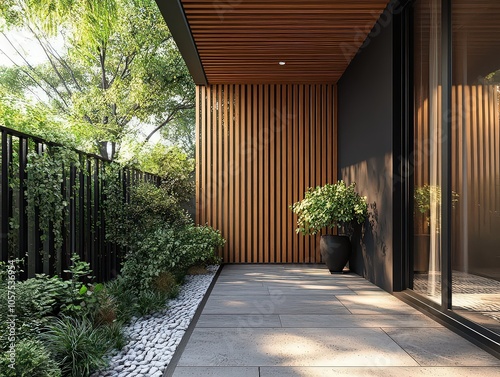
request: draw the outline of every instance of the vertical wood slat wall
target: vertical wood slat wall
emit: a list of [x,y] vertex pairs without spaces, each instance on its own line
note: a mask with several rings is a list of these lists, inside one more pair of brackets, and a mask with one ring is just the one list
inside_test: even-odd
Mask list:
[[[500,205],[500,96],[496,85],[464,85],[452,85],[452,190],[458,194],[458,201],[453,209],[452,224],[453,263],[455,268],[461,268],[466,265],[465,254],[479,250],[478,240],[489,238],[498,237]],[[429,133],[429,101],[426,97],[418,99],[416,108],[415,149],[415,182],[418,187],[429,182],[429,164],[432,156],[427,149],[434,137]],[[425,233],[427,228],[425,216],[416,213],[415,234]]]
[[288,206],[302,198],[306,188],[336,182],[337,170],[335,123],[335,85],[253,85],[215,85],[197,87],[196,138],[196,180],[197,222],[219,229],[226,240],[226,244],[221,253],[225,263],[316,263],[321,261],[319,250],[319,236],[304,236],[295,234],[296,218]]
[[485,247],[481,242],[490,238],[490,245],[497,245],[500,238],[498,234],[500,222],[500,98],[497,85],[453,85],[452,90],[452,104],[454,116],[452,120],[453,129],[452,150],[454,164],[452,174],[452,189],[460,195],[456,206],[453,226],[454,238],[457,243],[455,261],[459,266],[464,262],[462,249],[473,253]]

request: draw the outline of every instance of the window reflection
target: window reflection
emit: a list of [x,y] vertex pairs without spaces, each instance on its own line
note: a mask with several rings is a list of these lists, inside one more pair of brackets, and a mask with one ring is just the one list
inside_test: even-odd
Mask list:
[[456,212],[452,222],[453,310],[478,323],[500,333],[500,138],[500,22],[500,3],[496,0],[482,0],[473,2],[461,0],[453,2],[452,14],[453,28],[453,50],[452,121],[453,131],[452,148],[453,154],[452,165],[453,188],[459,195]]
[[415,3],[414,54],[414,142],[415,166],[413,198],[414,202],[414,269],[413,290],[438,303],[441,301],[441,236],[444,230],[441,226],[441,181],[442,169],[452,169],[452,216],[451,220],[452,232],[452,305],[455,312],[495,332],[500,333],[500,22],[500,3],[496,0],[480,0],[473,2],[462,0],[453,1],[452,15],[453,35],[453,59],[452,104],[452,166],[441,166],[441,131],[442,101],[440,44],[441,36],[439,0],[422,0]]
[[441,168],[441,136],[442,126],[441,101],[442,95],[441,76],[441,28],[440,1],[432,0],[425,0],[415,3],[415,19],[414,86],[415,110],[414,161],[415,169],[414,181],[415,185],[414,194],[414,227],[414,290],[429,297],[439,303],[441,299],[440,294],[441,264]]

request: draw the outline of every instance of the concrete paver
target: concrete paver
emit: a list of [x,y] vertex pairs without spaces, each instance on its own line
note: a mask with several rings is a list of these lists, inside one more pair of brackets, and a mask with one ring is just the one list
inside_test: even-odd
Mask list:
[[280,366],[284,365],[295,366],[370,366],[375,365],[398,366],[418,366],[417,362],[400,347],[380,328],[331,328],[327,329],[317,328],[275,328],[271,330],[263,328],[197,328],[193,333],[185,350],[178,364],[180,366]]
[[380,367],[376,368],[372,367],[261,367],[259,377],[334,377],[338,376],[359,377],[461,377],[498,377],[499,373],[498,368],[488,367],[433,367],[429,368],[417,367]]
[[200,316],[196,325],[197,328],[212,328],[225,327],[223,328],[232,327],[236,328],[243,327],[257,328],[278,327],[282,327],[280,316],[278,315],[250,314],[221,314],[223,315],[217,314],[213,315],[209,314],[205,314]]
[[284,295],[276,292],[276,294],[260,295],[255,295],[249,294],[245,295],[215,296],[209,298],[204,309],[203,313],[208,314],[304,314],[308,313],[315,314],[350,314],[349,310],[333,295],[316,295],[312,296],[296,295]]
[[175,373],[175,377],[197,377],[201,376],[206,377],[259,377],[259,367],[177,367]]
[[384,291],[355,274],[331,275],[325,267],[316,265],[230,265],[224,267],[173,372],[174,377],[210,377],[214,376],[249,377],[286,377],[367,376],[394,377],[398,376],[434,377],[455,376],[459,377],[480,376],[491,377],[500,375],[500,360],[496,358]]
[[426,366],[498,366],[498,374],[500,377],[500,360],[482,350],[458,335],[445,328],[438,329],[422,328],[384,328],[384,331],[421,365]]
[[279,315],[282,327],[300,327],[304,328],[317,327],[342,327],[346,328],[369,327],[395,327],[404,328],[439,327],[443,326],[423,314],[407,314],[363,315],[352,314],[348,315]]

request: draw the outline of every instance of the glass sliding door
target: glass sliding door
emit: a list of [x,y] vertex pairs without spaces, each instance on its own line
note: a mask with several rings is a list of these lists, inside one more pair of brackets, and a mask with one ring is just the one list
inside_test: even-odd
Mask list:
[[[414,3],[413,56],[414,137],[413,142],[414,182],[411,194],[413,201],[413,254],[411,270],[413,274],[412,289],[417,293],[436,303],[441,304],[442,260],[451,261],[451,276],[445,273],[448,292],[451,286],[451,307],[453,312],[487,329],[500,336],[500,21],[500,0],[451,1],[452,48],[451,65],[441,57],[441,42],[445,35],[442,27],[441,0],[419,0]],[[451,173],[450,201],[442,203],[443,177]],[[451,116],[443,117],[443,94],[451,89]],[[451,67],[452,83],[443,89],[442,67]],[[445,144],[451,146],[451,163],[442,164],[442,149]],[[451,138],[443,138],[443,118],[451,123]],[[446,230],[442,221],[442,213],[447,209],[451,210],[451,218]],[[450,245],[450,250],[444,256],[441,244]],[[442,239],[451,227],[451,239]]]
[[414,162],[414,246],[413,269],[414,273],[413,288],[416,292],[426,296],[437,303],[441,302],[441,198],[441,178],[442,174],[441,151],[442,116],[441,53],[441,0],[422,0],[415,3],[414,10]]
[[452,221],[452,304],[455,312],[500,334],[500,60],[500,2],[496,0],[479,0],[475,1],[455,0],[452,5],[453,44],[452,121],[453,134],[452,143],[452,185],[455,196]]

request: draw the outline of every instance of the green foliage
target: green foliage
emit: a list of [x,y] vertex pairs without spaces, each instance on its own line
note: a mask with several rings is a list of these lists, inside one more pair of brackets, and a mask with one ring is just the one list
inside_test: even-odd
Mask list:
[[165,293],[153,290],[144,290],[139,293],[137,299],[136,305],[137,311],[140,316],[151,314],[160,310],[166,308],[166,301],[168,297]]
[[94,327],[92,322],[88,318],[82,317],[77,319],[70,317],[64,316],[61,318],[54,318],[52,322],[48,325],[47,330],[41,334],[41,338],[47,348],[50,352],[53,358],[59,365],[63,375],[76,377],[87,376],[94,371],[106,366],[107,362],[103,356],[112,349],[113,344],[105,330],[101,327]]
[[[52,277],[40,275],[22,282],[17,282],[15,286],[15,313],[10,313],[6,305],[0,305],[0,351],[8,351],[10,344],[7,314],[16,315],[16,342],[18,349],[16,347],[16,371],[11,375],[56,376],[60,375],[56,364],[48,359],[49,354],[35,339],[40,338],[59,364],[64,375],[80,376],[87,375],[88,371],[105,366],[102,358],[111,348],[122,348],[126,341],[122,328],[122,322],[116,319],[117,304],[114,298],[108,292],[108,288],[100,284],[82,283],[91,279],[88,263],[80,261],[75,255],[69,272],[72,279],[65,281],[56,276]],[[132,295],[133,316],[148,313],[161,307],[165,307],[166,293],[156,294],[149,294],[142,295]],[[7,283],[5,279],[5,263],[0,270],[0,302],[7,302]],[[119,298],[124,297],[122,287],[118,287]],[[124,300],[120,306],[127,307],[131,303]],[[0,357],[0,363],[5,362],[4,358],[7,354]],[[37,369],[38,374],[32,371],[31,366]]]
[[309,188],[306,193],[304,199],[290,206],[291,210],[298,215],[297,224],[298,224],[297,233],[308,234],[315,234],[325,227],[332,228],[338,226],[345,226],[355,221],[360,224],[367,218],[367,206],[366,197],[362,197],[356,192],[354,183],[348,186],[342,181],[333,184],[328,184],[314,188]]
[[194,124],[196,124],[195,117],[195,113],[194,109],[189,109],[184,111],[183,115],[178,117],[172,122],[161,129],[161,133],[164,138],[175,145],[179,146],[191,158],[195,158],[196,140]]
[[60,313],[76,316],[82,316],[93,309],[95,307],[97,300],[96,296],[102,288],[101,284],[92,285],[89,282],[86,286],[81,280],[93,278],[90,275],[91,271],[87,262],[80,261],[79,256],[75,255],[71,258],[73,263],[69,270],[64,271],[72,276],[70,280],[64,280],[58,276],[49,277],[43,274],[39,274],[35,278],[19,283],[21,285],[26,284],[33,287],[33,292],[38,292],[37,296],[33,297],[35,301],[39,295],[43,295],[40,302],[45,303],[46,310],[42,315],[57,315]]
[[[60,122],[69,122],[76,133],[93,142],[92,150],[112,159],[119,155],[123,137],[128,134],[137,135],[145,123],[154,125],[156,130],[166,129],[165,134],[175,142],[191,138],[194,128],[194,83],[154,0],[8,0],[6,6],[3,1],[0,10],[0,23],[6,31],[20,30],[31,35],[33,40],[42,47],[47,59],[45,63],[16,65],[0,75],[0,83],[12,96],[23,97],[42,92],[36,102],[57,114]],[[15,44],[15,35],[6,33],[7,37]],[[24,49],[19,48],[19,54],[25,58]],[[113,149],[110,155],[106,150],[109,145]]]
[[178,147],[168,147],[159,143],[150,148],[145,148],[141,150],[138,158],[139,168],[144,171],[150,172],[163,178],[163,186],[167,193],[176,198],[179,203],[184,203],[189,201],[194,195],[195,186],[193,177],[195,168],[195,161]]
[[[441,190],[440,186],[424,184],[423,186],[417,187],[415,188],[414,193],[415,207],[419,213],[424,214],[426,218],[427,226],[430,226],[431,222],[431,216],[430,212],[432,206],[437,210],[441,205]],[[455,208],[458,202],[459,198],[459,194],[452,190],[452,208]],[[440,231],[440,216],[437,216],[436,228],[436,232],[439,233]]]
[[129,235],[129,229],[133,223],[127,218],[127,213],[125,209],[126,205],[123,190],[123,182],[120,177],[120,173],[122,169],[120,165],[113,163],[108,165],[106,170],[101,178],[105,183],[102,188],[104,197],[104,200],[102,206],[105,216],[106,232],[106,240],[122,246],[126,246]]
[[50,356],[50,354],[43,344],[40,341],[29,339],[18,341],[15,347],[15,359],[14,368],[11,367],[11,362],[9,353],[6,352],[0,355],[0,369],[4,377],[61,377],[61,372],[57,364]]
[[141,222],[142,227],[149,229],[156,224],[161,223],[173,224],[181,226],[186,224],[190,221],[187,214],[180,205],[179,199],[170,192],[170,188],[164,184],[158,187],[151,183],[146,182],[142,182],[132,188],[130,203],[127,209],[127,216],[133,223]]
[[51,232],[54,239],[54,245],[55,249],[61,248],[63,237],[61,230],[65,217],[68,204],[61,190],[61,186],[64,180],[63,169],[72,165],[79,166],[78,155],[71,150],[61,147],[50,147],[43,153],[39,154],[33,151],[28,154],[27,173],[29,178],[26,182],[27,187],[26,194],[28,202],[28,215],[33,218],[35,207],[39,208],[39,226],[42,231],[42,240],[46,239],[48,234]]
[[121,274],[117,278],[105,283],[105,287],[104,291],[116,302],[116,317],[118,322],[127,323],[134,317],[138,315],[136,304],[137,300],[137,292],[128,288],[128,283]]
[[80,260],[79,255],[74,255],[71,259],[73,263],[69,270],[64,271],[71,274],[71,279],[68,281],[61,280],[61,283],[67,285],[63,298],[66,299],[62,302],[61,309],[63,313],[75,316],[81,316],[95,311],[99,304],[99,297],[104,288],[103,284],[93,284],[91,283],[83,284],[84,279],[88,281],[93,280],[93,276],[91,276],[90,264]]
[[[156,278],[150,280],[155,281],[151,286],[138,289],[132,285],[135,281],[132,276],[122,275],[116,279],[107,283],[105,289],[117,304],[117,322],[128,323],[134,317],[139,317],[166,308],[166,299],[175,297],[178,291],[176,282],[169,279],[165,279],[165,274],[160,272]],[[157,281],[160,276],[163,281]]]
[[38,279],[30,279],[24,282],[17,282],[14,287],[15,299],[14,313],[8,312],[8,306],[2,303],[7,303],[8,293],[8,289],[7,284],[0,284],[0,314],[0,350],[7,350],[10,343],[8,337],[9,314],[14,314],[16,319],[15,323],[16,327],[16,340],[18,341],[31,339],[36,337],[41,331],[46,322],[47,318],[53,311],[55,301],[51,294],[46,292],[45,286],[46,282]]
[[126,280],[130,290],[137,290],[138,292],[151,289],[153,281],[161,272],[176,268],[181,259],[181,253],[177,252],[182,245],[176,229],[166,226],[161,227],[156,227],[144,234],[142,238],[137,240],[135,244],[126,256],[121,272]]
[[153,227],[150,231],[145,232],[126,256],[122,269],[122,274],[127,282],[129,289],[138,291],[149,290],[154,287],[153,283],[162,272],[171,271],[177,276],[184,275],[189,267],[196,265],[221,262],[215,254],[216,249],[223,246],[225,242],[219,232],[207,226],[195,226],[190,224],[183,227],[173,227],[166,225]]
[[186,269],[192,266],[199,265],[219,264],[222,260],[216,254],[217,250],[225,245],[225,241],[220,232],[207,225],[203,226],[192,226],[186,227],[180,235],[183,243],[182,249],[185,254],[183,263],[183,267]]
[[[190,219],[187,213],[182,208],[177,198],[169,193],[166,186],[162,185],[158,187],[154,184],[146,182],[141,182],[131,188],[130,195],[130,203],[125,204],[119,194],[120,190],[119,181],[108,180],[106,200],[104,204],[106,216],[106,221],[107,239],[123,246],[128,246],[137,249],[141,246],[137,243],[147,234],[153,230],[157,230],[156,233],[165,231],[156,229],[164,224],[169,224],[170,227],[181,227],[190,223]],[[151,236],[158,240],[159,236],[153,232]]]
[[500,70],[499,70],[492,72],[484,77],[484,82],[491,85],[499,85],[500,83]]
[[13,95],[6,92],[5,88],[2,88],[2,73],[6,73],[0,68],[0,125],[41,138],[50,142],[62,144],[68,147],[88,149],[87,141],[84,135],[71,128],[69,124],[61,122],[54,111],[40,103],[34,103],[28,99],[24,99],[18,95]]
[[[70,280],[64,280],[57,276],[49,277],[43,274],[35,275],[37,277],[15,283],[15,313],[7,313],[7,305],[0,306],[0,349],[5,350],[9,346],[7,326],[8,314],[16,314],[16,332],[17,340],[32,339],[41,333],[50,316],[54,316],[63,313],[77,317],[82,317],[96,311],[103,286],[99,284],[81,283],[85,279],[89,280],[91,271],[88,263],[80,261],[76,255],[72,259],[73,263],[68,272],[72,275]],[[0,286],[0,302],[7,302],[7,285],[4,281]]]
[[96,299],[97,297],[95,308],[90,314],[93,318],[93,322],[97,325],[112,325],[117,323],[117,315],[118,307],[117,300],[111,295],[109,293],[105,285],[102,290],[95,295]]
[[164,271],[159,273],[157,277],[153,281],[153,290],[163,293],[171,298],[177,297],[178,291],[178,286],[175,277],[172,273],[167,271]]
[[[420,187],[416,187],[414,191],[415,206],[420,213],[425,214],[429,212],[431,208],[431,205],[441,205],[441,190],[440,186],[426,184]],[[452,206],[454,209],[459,199],[459,194],[452,190]]]
[[119,350],[123,348],[127,343],[127,338],[124,333],[123,329],[123,325],[120,321],[115,321],[99,328],[104,332],[104,337],[109,341],[113,348]]

